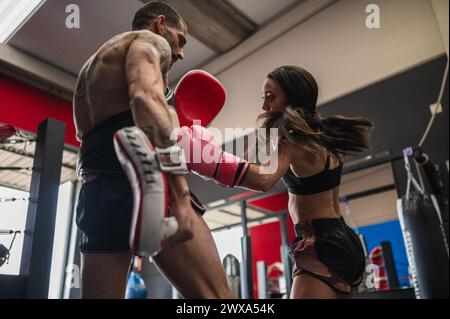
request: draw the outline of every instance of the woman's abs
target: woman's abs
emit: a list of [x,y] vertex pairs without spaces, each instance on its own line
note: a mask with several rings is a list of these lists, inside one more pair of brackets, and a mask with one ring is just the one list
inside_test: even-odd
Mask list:
[[330,190],[319,194],[309,195],[304,196],[302,195],[289,194],[289,207],[288,205],[289,212],[293,220],[294,224],[314,219],[333,218],[341,218],[341,213],[339,207],[339,200],[336,196],[334,191]]

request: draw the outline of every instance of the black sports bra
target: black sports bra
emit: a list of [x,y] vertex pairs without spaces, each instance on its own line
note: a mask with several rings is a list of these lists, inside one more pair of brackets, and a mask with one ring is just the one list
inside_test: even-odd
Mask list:
[[312,176],[300,178],[294,175],[294,174],[290,168],[286,174],[282,178],[283,183],[287,186],[289,193],[300,195],[310,195],[319,193],[330,190],[340,185],[343,163],[341,162],[339,166],[329,171],[330,161],[330,155],[328,152],[325,168],[322,172]]

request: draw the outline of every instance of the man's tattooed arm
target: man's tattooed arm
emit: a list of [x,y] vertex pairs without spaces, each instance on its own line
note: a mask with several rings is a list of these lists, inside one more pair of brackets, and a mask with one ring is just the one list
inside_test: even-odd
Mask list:
[[145,127],[141,127],[142,130],[147,136],[153,144],[161,148],[167,148],[174,145],[176,141],[170,139],[173,128],[172,127],[168,128],[164,128],[157,126],[147,126]]
[[79,74],[76,86],[75,95],[78,97],[84,97],[87,93],[88,82],[92,76],[95,67],[98,61],[98,54],[95,54],[88,60],[82,68],[80,74]]
[[130,107],[133,113],[135,122],[137,126],[144,130],[152,142],[158,147],[164,148],[172,146],[175,142],[170,139],[171,134],[176,125],[170,110],[165,99],[164,87],[165,89],[164,76],[171,62],[171,49],[167,42],[163,38],[152,36],[143,36],[138,38],[133,41],[129,48],[126,60],[126,76],[129,87]]
[[[130,107],[133,113],[134,120],[137,126],[144,130],[155,147],[166,148],[171,146],[176,142],[170,139],[172,130],[176,127],[169,107],[165,99],[164,75],[170,65],[171,50],[168,42],[158,36],[145,35],[142,39],[138,38],[132,42],[128,51],[126,61],[126,77],[129,88]],[[171,191],[170,196],[171,213],[176,217],[179,225],[178,231],[171,241],[176,242],[188,240],[193,237],[193,220],[195,213],[190,202],[189,187],[184,175],[165,174],[167,179],[167,184]]]

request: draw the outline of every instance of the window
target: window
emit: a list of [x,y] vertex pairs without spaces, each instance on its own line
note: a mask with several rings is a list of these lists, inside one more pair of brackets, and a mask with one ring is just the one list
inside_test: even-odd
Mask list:
[[[22,231],[16,237],[10,252],[10,257],[9,262],[0,267],[0,274],[13,275],[18,275],[20,271],[20,264],[22,255],[23,237],[23,231],[25,228],[28,203],[29,193],[4,187],[0,187],[0,231]],[[0,234],[0,244],[3,244],[7,248],[9,248],[14,235],[4,234]]]

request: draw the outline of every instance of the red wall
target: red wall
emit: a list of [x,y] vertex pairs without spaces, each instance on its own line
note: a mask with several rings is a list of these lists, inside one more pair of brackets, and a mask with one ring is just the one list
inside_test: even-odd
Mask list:
[[250,205],[266,209],[267,210],[273,212],[278,212],[283,211],[288,209],[288,202],[289,198],[287,192],[284,192],[256,200],[250,201],[249,204]]
[[[257,273],[256,263],[262,260],[266,262],[269,267],[276,262],[281,262],[281,254],[280,247],[282,243],[281,236],[281,225],[280,221],[250,228],[250,233],[252,245],[252,257],[253,279],[254,299],[258,298]],[[290,242],[295,238],[292,221],[288,217],[288,237]],[[271,277],[280,275],[280,272],[275,272],[270,273]]]
[[[249,228],[249,232],[251,237],[252,249],[252,258],[254,298],[258,298],[257,288],[257,274],[256,263],[262,260],[266,262],[269,267],[276,262],[281,262],[281,256],[280,247],[282,243],[281,234],[281,222],[275,222]],[[249,205],[260,207],[273,212],[275,216],[277,212],[287,210],[288,204],[288,193],[286,192],[258,200],[249,202]],[[293,241],[295,237],[294,227],[291,218],[287,217],[288,237],[289,242]],[[273,272],[270,276],[277,276],[281,273]]]
[[66,123],[66,135],[65,139],[66,143],[78,147],[79,143],[76,140],[76,134],[72,112],[72,103],[62,99],[54,97],[41,90],[11,78],[4,75],[0,74],[0,122],[12,125],[16,127],[33,133],[37,132],[38,124],[47,118],[51,118]]

